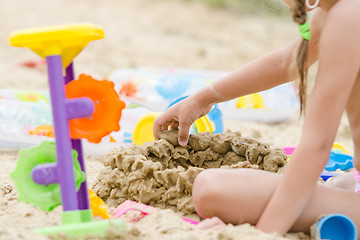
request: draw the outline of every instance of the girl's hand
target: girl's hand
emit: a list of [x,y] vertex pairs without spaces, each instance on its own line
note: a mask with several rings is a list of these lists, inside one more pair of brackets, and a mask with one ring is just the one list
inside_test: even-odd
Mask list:
[[222,220],[217,217],[211,217],[213,218],[208,218],[200,222],[196,227],[199,230],[219,230],[223,229],[227,226]]
[[191,126],[197,119],[202,117],[211,111],[211,106],[207,105],[202,105],[197,100],[195,96],[191,96],[183,100],[172,106],[163,113],[155,120],[153,130],[153,134],[157,140],[157,132],[161,130],[168,130],[170,126],[170,130],[179,128],[179,133],[178,140],[180,145],[183,146],[187,145],[189,136],[189,131]]

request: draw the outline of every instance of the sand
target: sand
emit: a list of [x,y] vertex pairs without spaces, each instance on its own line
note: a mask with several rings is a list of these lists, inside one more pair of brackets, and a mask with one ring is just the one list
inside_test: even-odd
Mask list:
[[[29,50],[16,48],[8,46],[8,37],[10,32],[24,28],[80,22],[88,22],[100,25],[104,28],[106,36],[104,40],[92,43],[75,60],[76,74],[86,73],[100,79],[108,77],[114,70],[125,67],[141,66],[152,67],[195,68],[232,71],[259,56],[291,41],[297,35],[297,28],[290,19],[237,13],[222,9],[215,9],[200,3],[166,0],[110,0],[104,1],[96,0],[86,1],[52,0],[10,1],[0,0],[0,25],[1,29],[0,42],[0,69],[1,75],[0,88],[48,90],[46,71],[42,69],[33,69],[21,66],[24,61],[37,60],[37,56]],[[53,212],[45,213],[28,204],[17,201],[17,193],[9,174],[14,170],[18,155],[16,151],[4,149],[0,152],[1,163],[0,174],[0,239],[47,239],[34,233],[32,229],[61,223],[61,207],[56,208]],[[265,234],[248,225],[230,226],[220,231],[199,231],[189,224],[183,222],[178,214],[169,209],[157,212],[143,219],[139,223],[129,226],[129,232],[124,233],[119,239],[279,239],[278,235]],[[272,125],[252,122],[241,122],[225,119],[225,128],[241,132],[243,136],[251,137],[275,147],[296,145],[301,134],[302,121],[295,114],[288,121]],[[96,156],[86,156],[87,175],[89,184],[93,184],[104,165],[106,152],[101,152]],[[344,116],[336,139],[352,151],[351,136],[348,124]],[[289,240],[300,236],[286,235]]]
[[115,148],[106,156],[103,170],[101,170],[92,188],[106,203],[109,209],[114,209],[126,200],[133,200],[156,207],[164,209],[172,209],[177,212],[186,215],[197,215],[192,200],[192,186],[196,175],[205,169],[216,168],[232,169],[237,168],[247,168],[258,169],[277,173],[281,173],[286,164],[287,156],[282,148],[272,149],[269,145],[257,142],[255,139],[242,137],[240,132],[227,131],[219,134],[203,133],[191,134],[188,146],[181,147],[177,141],[178,130],[166,131],[158,134],[159,140],[147,142],[140,146],[135,144],[128,147]]

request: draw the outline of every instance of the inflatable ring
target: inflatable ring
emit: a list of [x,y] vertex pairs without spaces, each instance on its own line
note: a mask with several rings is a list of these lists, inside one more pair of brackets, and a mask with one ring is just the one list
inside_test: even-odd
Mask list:
[[99,81],[94,79],[90,76],[81,73],[78,80],[71,81],[66,86],[66,94],[67,98],[89,97],[95,105],[94,113],[89,117],[73,119],[69,121],[71,136],[74,139],[80,139],[85,138],[90,142],[99,143],[103,137],[114,131],[118,131],[120,127],[119,123],[122,111],[125,107],[125,103],[121,101],[118,95],[114,89],[114,83],[106,80]]
[[[44,211],[52,211],[56,206],[61,205],[60,185],[56,183],[55,184],[41,185],[34,182],[32,178],[32,169],[38,165],[48,163],[56,162],[56,150],[54,142],[48,142],[44,141],[40,145],[27,149],[19,150],[19,159],[15,169],[10,175],[15,184],[19,194],[19,201],[30,203],[38,207]],[[85,173],[81,171],[81,167],[77,159],[77,153],[74,149],[72,153],[74,161],[74,169],[76,188],[78,190],[82,182],[85,181]]]
[[132,142],[136,143],[137,145],[141,145],[146,142],[150,141],[154,141],[153,130],[154,121],[161,113],[156,112],[152,112],[142,116],[137,122],[134,128],[132,138]]
[[239,97],[236,103],[236,108],[253,108],[255,109],[264,108],[264,104],[262,96],[258,93],[254,93],[254,94],[247,95],[245,96]]

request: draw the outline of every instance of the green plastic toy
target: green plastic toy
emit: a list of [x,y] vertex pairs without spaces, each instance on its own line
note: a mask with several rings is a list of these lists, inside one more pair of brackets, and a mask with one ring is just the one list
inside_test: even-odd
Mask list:
[[[27,149],[23,149],[19,151],[19,159],[15,170],[11,174],[11,179],[15,182],[19,195],[18,200],[32,204],[44,211],[52,211],[57,206],[61,205],[60,185],[56,183],[47,185],[40,185],[34,182],[31,174],[34,167],[41,164],[52,163],[56,162],[56,153],[55,144],[52,142],[43,141],[40,145]],[[85,179],[85,175],[81,168],[77,159],[78,153],[74,150],[72,150],[74,163],[74,172],[77,190],[79,189],[81,184]]]
[[[46,211],[50,211],[60,204],[62,205],[62,225],[35,229],[37,233],[55,236],[59,235],[66,237],[81,239],[87,236],[92,237],[109,237],[109,232],[116,233],[126,228],[126,223],[122,219],[94,221],[90,206],[88,189],[85,177],[85,165],[81,141],[84,137],[97,143],[107,134],[120,129],[119,123],[121,116],[121,110],[125,107],[125,103],[121,101],[112,84],[107,81],[91,80],[87,78],[83,81],[75,78],[72,61],[90,41],[104,38],[103,28],[90,24],[82,23],[21,30],[11,33],[9,40],[10,45],[17,47],[25,47],[30,49],[40,56],[46,59],[52,110],[52,114],[55,143],[45,142],[36,147],[21,151],[19,161],[15,170],[11,175],[19,192],[19,200],[31,203]],[[95,86],[89,90],[88,86]],[[73,136],[74,132],[79,134]]]

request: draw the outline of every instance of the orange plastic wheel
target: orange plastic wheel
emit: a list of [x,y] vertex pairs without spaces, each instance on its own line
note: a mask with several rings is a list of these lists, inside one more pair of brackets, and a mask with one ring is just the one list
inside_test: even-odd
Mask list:
[[79,139],[86,138],[90,142],[99,143],[103,137],[114,131],[118,131],[120,127],[119,123],[122,111],[125,107],[125,103],[120,100],[119,96],[114,89],[114,83],[103,79],[102,81],[94,79],[90,75],[81,74],[78,80],[73,80],[66,85],[66,94],[67,98],[89,97],[95,105],[94,113],[89,117],[73,119],[69,121],[71,136],[74,139]]

